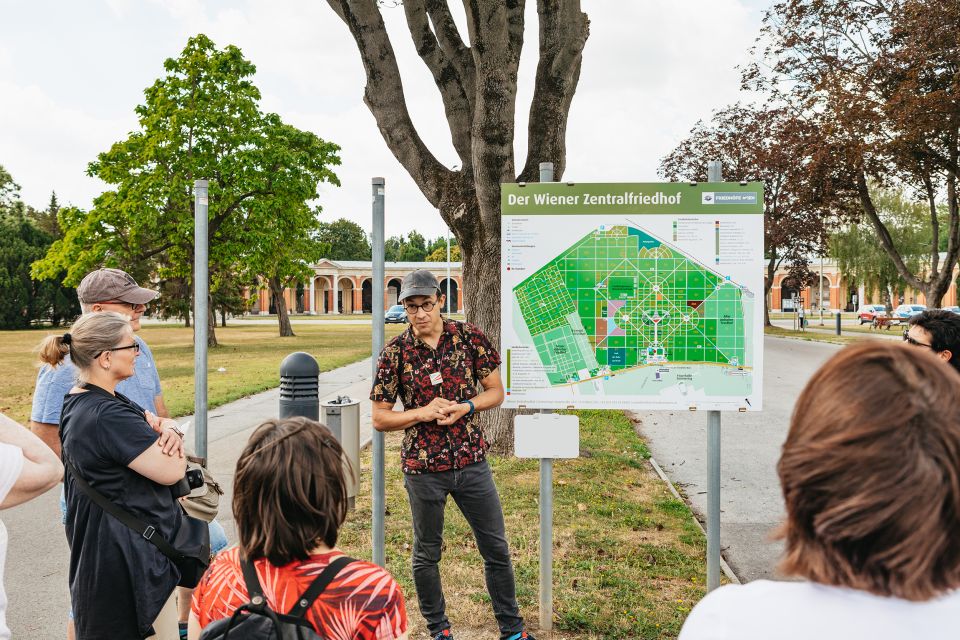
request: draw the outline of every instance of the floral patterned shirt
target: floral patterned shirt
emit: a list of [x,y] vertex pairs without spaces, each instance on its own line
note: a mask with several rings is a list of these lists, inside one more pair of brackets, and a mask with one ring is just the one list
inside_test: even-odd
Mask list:
[[[394,403],[399,399],[406,410],[427,406],[437,396],[458,402],[476,397],[479,383],[497,369],[501,362],[500,356],[480,329],[471,324],[445,319],[436,350],[415,336],[411,326],[390,341],[381,352],[370,400]],[[488,444],[474,414],[447,426],[438,425],[435,421],[417,424],[406,429],[401,449],[402,470],[406,474],[432,473],[458,469],[485,460]],[[432,385],[430,375],[439,372],[442,377],[440,384]]]

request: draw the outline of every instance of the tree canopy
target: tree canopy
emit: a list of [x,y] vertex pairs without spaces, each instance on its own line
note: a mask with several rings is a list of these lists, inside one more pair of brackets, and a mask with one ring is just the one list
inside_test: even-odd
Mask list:
[[372,249],[366,233],[360,225],[344,218],[340,218],[331,222],[319,222],[316,238],[322,245],[322,256],[333,260],[370,260]]
[[[66,283],[75,283],[92,268],[105,265],[124,268],[139,278],[182,279],[192,291],[194,232],[194,179],[209,179],[209,254],[211,269],[239,269],[263,263],[263,255],[310,235],[315,223],[299,213],[303,203],[316,198],[318,182],[340,183],[329,167],[340,163],[337,146],[284,123],[278,115],[260,111],[260,92],[251,80],[256,69],[235,45],[219,49],[203,34],[190,38],[180,57],[164,61],[165,74],[145,90],[145,102],[135,108],[140,128],[104,152],[90,165],[87,172],[114,187],[98,197],[91,212],[67,218],[63,236],[34,267],[35,276],[49,278],[66,269]],[[285,225],[277,225],[280,203],[291,208]],[[268,237],[262,231],[268,227],[275,232]],[[217,341],[211,325],[211,344]]]
[[[880,248],[887,253],[904,283],[924,293],[928,304],[937,307],[951,283],[960,248],[960,213],[957,190],[958,162],[960,158],[960,83],[956,82],[960,59],[955,25],[960,24],[960,3],[935,0],[822,0],[780,0],[768,11],[760,38],[760,59],[744,72],[744,86],[768,91],[774,100],[790,106],[797,114],[816,124],[822,137],[809,157],[819,173],[819,197],[831,211],[864,219],[874,229]],[[899,250],[893,232],[880,213],[871,185],[903,193],[925,207],[931,233],[929,259],[913,266]],[[941,235],[946,237],[945,256],[940,258]],[[941,226],[940,204],[946,207],[945,226]]]

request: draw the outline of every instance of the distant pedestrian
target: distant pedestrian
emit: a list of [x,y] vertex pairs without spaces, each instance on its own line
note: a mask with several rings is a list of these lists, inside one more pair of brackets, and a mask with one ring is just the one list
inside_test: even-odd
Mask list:
[[941,309],[930,309],[909,317],[909,327],[904,332],[904,341],[914,346],[930,350],[939,358],[960,372],[960,314]]
[[786,519],[777,536],[785,540],[785,553],[779,568],[783,574],[802,579],[798,582],[757,581],[715,589],[694,608],[680,633],[679,640],[886,640],[954,638],[960,618],[960,441],[960,376],[930,353],[887,341],[872,341],[845,348],[815,373],[798,399],[777,468],[786,505]]
[[[63,468],[57,456],[37,437],[24,427],[0,413],[0,510],[16,506],[37,497],[57,484],[62,478]],[[8,542],[8,533],[0,519],[0,640],[9,640],[12,635],[6,623],[7,600],[4,588],[4,567]]]
[[[373,402],[373,427],[380,431],[405,431],[401,453],[402,468],[412,513],[414,534],[413,575],[421,611],[433,640],[449,640],[454,636],[447,616],[439,569],[443,539],[444,510],[448,495],[452,497],[471,527],[484,564],[487,587],[502,640],[534,638],[525,631],[515,596],[515,581],[499,495],[486,459],[487,443],[476,413],[500,406],[505,395],[498,368],[501,361],[498,352],[479,328],[468,323],[449,320],[440,315],[445,301],[435,275],[423,269],[404,276],[398,300],[405,308],[411,325],[387,344],[380,356],[370,398]],[[402,402],[403,411],[392,410],[398,399]]]
[[[303,417],[266,421],[255,430],[236,463],[233,509],[240,545],[218,555],[194,593],[188,638],[220,637],[237,609],[252,600],[244,574],[251,566],[268,605],[272,612],[286,614],[297,605],[313,581],[336,561],[346,565],[329,570],[335,577],[314,601],[303,604],[305,622],[324,640],[406,640],[408,624],[403,594],[389,572],[369,562],[341,560],[345,556],[336,546],[339,530],[347,515],[348,499],[341,446],[326,427]],[[251,637],[240,633],[229,637]]]
[[60,424],[61,451],[65,466],[66,530],[70,553],[69,585],[78,640],[134,640],[156,635],[159,640],[173,640],[178,637],[175,599],[171,597],[182,575],[173,562],[148,540],[95,503],[86,484],[128,514],[132,514],[168,542],[176,540],[185,525],[181,507],[169,487],[184,478],[186,466],[182,442],[171,419],[148,418],[141,407],[116,390],[120,381],[133,376],[141,350],[128,317],[114,312],[83,314],[66,334],[46,337],[39,351],[42,361],[57,367],[69,353],[77,370],[77,383],[64,398]]

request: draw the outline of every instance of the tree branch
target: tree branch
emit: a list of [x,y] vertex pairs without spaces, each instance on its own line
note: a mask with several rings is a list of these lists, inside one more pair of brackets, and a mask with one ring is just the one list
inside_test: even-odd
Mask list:
[[438,206],[445,181],[453,173],[438,161],[425,145],[413,124],[406,106],[401,79],[395,56],[376,0],[328,0],[328,3],[348,27],[357,45],[366,74],[367,82],[365,89],[364,100],[374,117],[382,136],[393,154],[418,185],[424,195],[433,206]]
[[476,87],[476,79],[475,66],[470,48],[464,44],[453,18],[446,0],[426,0],[427,12],[433,25],[439,45],[447,57],[456,68],[466,96],[470,104],[471,114],[473,109]]
[[857,170],[856,181],[856,188],[862,209],[873,225],[882,246],[895,265],[897,271],[907,284],[918,291],[924,291],[924,283],[912,273],[897,250],[893,240],[888,230],[880,218],[870,195],[865,175],[862,168]]
[[570,106],[578,84],[584,47],[589,34],[589,21],[585,13],[580,12],[580,0],[538,0],[538,11],[540,28],[539,57],[534,94],[531,104],[528,125],[528,147],[526,163],[517,180],[527,182],[536,181],[540,162],[553,162],[555,180],[561,180],[565,167],[566,151],[565,147],[566,129]]
[[461,160],[463,166],[468,166],[471,161],[471,153],[470,126],[473,113],[471,102],[457,67],[441,47],[431,27],[424,0],[405,0],[404,7],[409,29],[417,52],[430,71],[440,92],[451,134],[452,142]]

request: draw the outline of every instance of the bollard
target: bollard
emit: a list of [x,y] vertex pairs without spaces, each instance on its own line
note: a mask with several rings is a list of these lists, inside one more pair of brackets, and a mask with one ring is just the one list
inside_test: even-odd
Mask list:
[[280,365],[280,391],[279,410],[278,414],[281,419],[297,416],[302,416],[315,420],[319,420],[319,379],[319,366],[317,362],[310,354],[303,352],[294,352],[287,356]]
[[[344,474],[346,481],[350,510],[354,509],[359,483],[360,463],[359,459],[360,449],[360,433],[359,429],[360,417],[360,402],[344,396],[339,396],[335,399],[320,403],[322,413],[320,421],[328,427],[343,448],[345,457]],[[345,462],[349,460],[349,467]]]
[[836,335],[839,336],[841,335],[841,313],[837,311],[836,316]]

